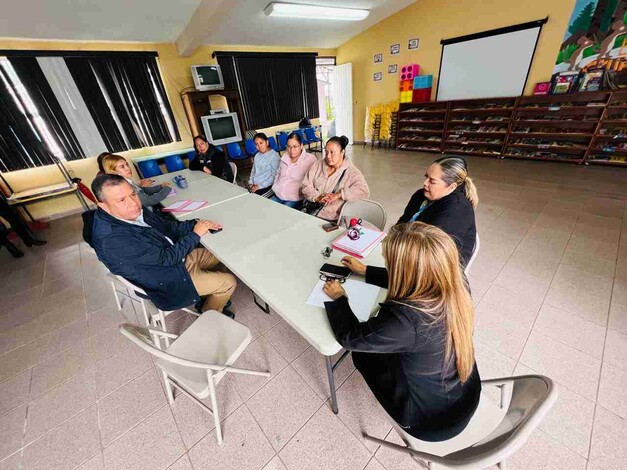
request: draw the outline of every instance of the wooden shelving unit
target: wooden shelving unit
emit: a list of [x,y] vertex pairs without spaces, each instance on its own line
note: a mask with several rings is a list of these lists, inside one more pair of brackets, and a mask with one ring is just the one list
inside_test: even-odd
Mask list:
[[427,103],[404,103],[400,104],[398,116],[397,136],[396,140],[397,144],[397,149],[415,151],[442,153],[442,143],[448,111],[448,102],[429,102]]
[[586,163],[606,165],[627,166],[627,92],[613,92],[610,97],[609,101],[590,146],[587,156]]
[[480,99],[423,103],[404,103],[400,105],[397,138],[397,149],[475,156],[622,166],[627,166],[627,91],[598,91],[572,94]]
[[479,99],[450,101],[448,118],[443,146],[443,152],[447,153],[498,158],[501,157],[511,118],[517,102],[517,98],[493,98],[489,99]]

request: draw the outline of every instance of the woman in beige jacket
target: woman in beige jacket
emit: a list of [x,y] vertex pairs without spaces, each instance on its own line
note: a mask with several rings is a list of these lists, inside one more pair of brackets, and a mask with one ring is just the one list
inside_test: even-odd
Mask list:
[[[327,141],[325,149],[325,158],[313,164],[306,174],[301,187],[301,192],[304,198],[310,201],[324,203],[325,207],[319,212],[318,217],[331,221],[337,221],[342,208],[345,202],[354,201],[368,197],[370,193],[368,185],[359,169],[354,166],[346,156],[346,147],[348,143],[348,138],[344,136],[339,137],[335,136]],[[337,191],[333,192],[338,181],[343,174],[344,174]]]

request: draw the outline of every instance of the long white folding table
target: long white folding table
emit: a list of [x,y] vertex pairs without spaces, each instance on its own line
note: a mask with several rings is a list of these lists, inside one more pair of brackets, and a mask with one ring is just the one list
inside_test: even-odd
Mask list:
[[[322,228],[324,221],[253,194],[247,194],[202,209],[191,214],[183,214],[177,217],[182,220],[193,218],[212,220],[223,225],[222,232],[202,236],[201,243],[210,251],[325,357],[333,412],[338,413],[333,371],[349,352],[344,353],[334,365],[330,358],[342,349],[333,334],[324,309],[305,303],[319,279],[319,268],[327,261],[338,265],[343,254],[335,249],[328,260],[321,253],[343,230],[327,233]],[[384,265],[380,245],[364,260],[368,264],[378,266]],[[379,294],[380,301],[385,294],[383,288]]]
[[[157,176],[153,178],[157,183],[169,182],[176,192],[176,194],[168,197],[162,201],[162,205],[167,207],[173,203],[185,200],[200,200],[208,202],[206,207],[210,207],[248,194],[247,190],[224,180],[200,171],[191,171],[188,169]],[[179,188],[173,181],[174,177],[179,176],[184,176],[188,183],[188,188],[184,189]]]

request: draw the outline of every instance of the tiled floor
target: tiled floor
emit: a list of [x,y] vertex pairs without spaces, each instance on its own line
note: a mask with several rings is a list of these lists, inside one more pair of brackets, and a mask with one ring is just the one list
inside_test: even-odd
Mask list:
[[[239,377],[222,381],[218,389],[225,444],[218,448],[211,418],[182,395],[170,406],[151,358],[117,334],[118,323],[138,320],[130,307],[118,313],[102,268],[92,251],[81,242],[80,216],[54,221],[42,236],[50,242],[43,248],[25,249],[27,257],[17,260],[0,250],[0,469],[274,469],[394,470],[420,468],[404,456],[362,441],[361,433],[398,440],[353,364],[348,360],[337,370],[339,416],[330,411],[324,364],[321,356],[275,314],[266,315],[255,307],[247,287],[239,286],[234,299],[238,320],[249,326],[255,339],[239,360],[239,366],[272,370],[271,379]],[[558,404],[525,446],[510,461],[511,469],[546,470],[620,470],[627,466],[627,170],[482,159],[468,159],[481,199],[477,214],[482,246],[470,279],[476,306],[476,347],[478,364],[483,378],[538,372],[552,377],[560,385]],[[395,222],[433,156],[355,148],[351,151],[370,184],[372,197],[385,205],[390,222]],[[168,317],[169,328],[180,332],[194,320],[183,312]]]

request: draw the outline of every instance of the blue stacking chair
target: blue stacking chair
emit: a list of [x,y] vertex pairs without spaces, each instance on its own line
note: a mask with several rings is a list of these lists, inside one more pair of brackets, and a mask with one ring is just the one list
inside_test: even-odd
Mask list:
[[275,137],[269,136],[268,139],[270,147],[280,154],[282,149],[281,149],[277,143]]
[[227,149],[228,156],[233,160],[243,160],[249,158],[242,150],[239,144],[240,143],[230,143],[226,145]]
[[246,152],[249,156],[253,157],[256,155],[257,151],[255,144],[253,139],[246,139],[245,142],[245,148]]
[[305,145],[309,144],[308,140],[303,130],[304,129],[298,129],[294,131],[296,134],[300,135],[303,145]]
[[[309,144],[309,149],[313,151],[318,151],[322,152],[322,138],[317,136],[314,128],[312,127],[307,127],[309,128],[305,128],[305,134],[308,140]],[[315,144],[320,143],[319,148],[311,148],[311,143]]]
[[186,153],[185,156],[188,160],[190,162],[192,162],[196,157],[196,152],[195,150],[191,150]]
[[140,171],[143,178],[150,178],[156,176],[162,175],[163,174],[156,160],[148,160],[144,161],[138,162],[138,166]]
[[185,169],[185,166],[182,160],[180,155],[173,155],[165,158],[165,164],[168,172],[172,172],[179,171]]
[[277,134],[278,141],[279,145],[279,151],[283,151],[286,150],[287,146],[287,140],[288,134],[282,132]]

